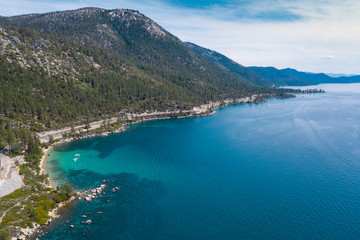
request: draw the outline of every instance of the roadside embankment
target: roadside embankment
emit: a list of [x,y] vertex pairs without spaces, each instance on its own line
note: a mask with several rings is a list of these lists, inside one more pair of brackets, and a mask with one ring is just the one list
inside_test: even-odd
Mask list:
[[19,164],[23,162],[23,156],[19,156],[14,158],[10,158],[2,153],[0,155],[1,162],[0,179],[0,197],[2,197],[11,193],[20,188],[24,185],[22,177],[19,174],[19,169],[16,165],[16,161]]

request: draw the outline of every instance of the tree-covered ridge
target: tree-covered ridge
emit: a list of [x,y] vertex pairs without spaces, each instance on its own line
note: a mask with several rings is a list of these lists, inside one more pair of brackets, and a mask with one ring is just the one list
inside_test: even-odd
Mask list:
[[30,15],[1,19],[0,44],[0,82],[3,87],[0,91],[0,113],[7,117],[20,117],[42,122],[47,127],[56,127],[55,123],[68,123],[72,121],[78,122],[85,119],[93,119],[121,111],[140,112],[147,110],[167,110],[186,109],[211,101],[248,96],[259,93],[279,93],[279,90],[260,87],[249,84],[243,79],[221,68],[197,55],[182,42],[152,21],[136,11],[126,10],[107,10],[92,8],[37,15]]
[[32,15],[7,18],[7,22],[23,27],[30,27],[39,31],[54,34],[57,36],[64,36],[85,44],[111,50],[118,57],[125,59],[135,64],[137,68],[141,69],[152,75],[156,74],[156,78],[163,78],[164,74],[168,75],[168,79],[183,84],[185,81],[194,88],[203,88],[203,85],[212,82],[222,82],[226,80],[234,82],[252,82],[251,76],[241,77],[239,75],[235,77],[218,67],[216,68],[206,60],[196,54],[185,46],[180,40],[163,29],[150,19],[136,11],[128,10],[108,10],[93,8],[86,8],[77,10],[44,14]]

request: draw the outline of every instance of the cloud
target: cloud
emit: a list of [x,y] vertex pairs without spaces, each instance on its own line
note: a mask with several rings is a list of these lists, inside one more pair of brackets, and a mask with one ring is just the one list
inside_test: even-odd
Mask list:
[[[360,4],[349,1],[340,2],[332,1],[308,1],[291,1],[278,6],[264,6],[261,1],[246,6],[247,15],[239,17],[234,13],[246,10],[240,10],[235,5],[230,9],[220,6],[205,10],[193,10],[188,13],[178,12],[174,16],[172,11],[167,17],[163,15],[161,24],[183,40],[193,42],[203,46],[220,52],[240,63],[247,66],[254,65],[284,67],[293,67],[303,71],[324,72],[333,71],[347,73],[360,73],[357,63],[360,55],[360,34],[357,28],[360,23],[360,16],[356,13],[360,12]],[[281,11],[292,12],[295,17],[291,18],[274,19],[253,17],[265,11],[270,12]],[[330,62],[321,56],[338,56]],[[227,15],[225,17],[218,15]]]
[[325,56],[324,56],[321,58],[331,60],[337,58],[331,55],[327,55]]

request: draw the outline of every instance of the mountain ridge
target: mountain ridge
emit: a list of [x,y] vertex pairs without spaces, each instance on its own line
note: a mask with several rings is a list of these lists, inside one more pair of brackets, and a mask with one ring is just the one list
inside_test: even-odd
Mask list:
[[[123,110],[141,112],[148,110],[169,110],[188,109],[208,102],[234,98],[248,97],[254,94],[277,94],[284,97],[284,90],[266,88],[250,84],[244,78],[233,74],[199,56],[176,37],[138,11],[123,9],[108,10],[97,8],[85,8],[77,10],[62,11],[44,14],[34,14],[2,18],[0,26],[3,30],[1,37],[3,43],[0,47],[3,79],[0,79],[9,91],[0,91],[1,99],[11,99],[16,96],[14,105],[6,101],[0,103],[0,112],[6,115],[31,116],[42,122],[57,122],[80,121],[85,118],[92,118],[119,112]],[[21,86],[22,91],[15,91],[15,83]],[[36,89],[32,95],[30,89]],[[12,82],[5,81],[11,77]]]
[[355,83],[360,82],[360,75],[350,76],[332,77],[324,73],[316,73],[302,72],[292,68],[278,69],[274,67],[247,67],[261,75],[265,78],[268,79],[278,86],[298,86],[315,85],[327,83]]
[[250,69],[247,68],[227,57],[213,50],[204,48],[193,43],[185,42],[186,45],[195,52],[205,59],[230,72],[243,79],[249,83],[257,85],[270,87],[273,86],[273,83],[263,77]]

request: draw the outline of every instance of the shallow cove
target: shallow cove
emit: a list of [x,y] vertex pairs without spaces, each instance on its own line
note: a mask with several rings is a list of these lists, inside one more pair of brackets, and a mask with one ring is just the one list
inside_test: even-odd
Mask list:
[[[90,203],[79,201],[72,204],[60,218],[46,228],[47,234],[40,239],[154,239],[158,240],[173,239],[275,239],[360,239],[360,233],[360,115],[360,83],[339,86],[329,85],[316,86],[329,92],[325,94],[305,95],[283,100],[274,99],[262,104],[250,104],[229,106],[208,117],[152,121],[134,125],[124,133],[72,142],[54,148],[45,165],[50,175],[58,181],[66,181],[79,190],[99,185],[104,178],[109,187],[103,197]],[[85,219],[92,219],[93,225],[80,224]],[[109,190],[117,185],[121,189],[114,193]],[[71,229],[70,224],[76,225]]]

